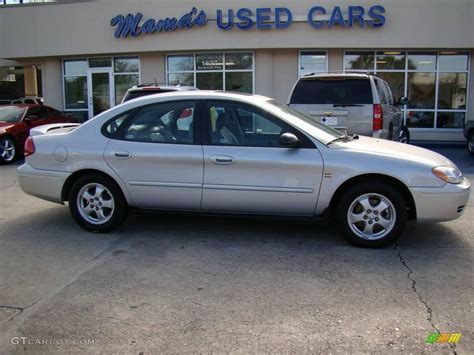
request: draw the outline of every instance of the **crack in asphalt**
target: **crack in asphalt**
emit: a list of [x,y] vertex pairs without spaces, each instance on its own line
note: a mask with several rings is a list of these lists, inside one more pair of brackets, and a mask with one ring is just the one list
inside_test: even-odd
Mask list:
[[17,181],[15,180],[14,182],[8,185],[0,187],[0,190],[5,190],[12,187],[16,185]]
[[0,309],[10,309],[15,310],[20,312],[18,313],[13,315],[8,321],[11,321],[16,317],[24,312],[24,311],[33,306],[41,300],[41,298],[39,298],[31,304],[25,307],[12,306],[4,305],[0,305]]
[[[413,270],[407,263],[405,259],[402,255],[398,244],[395,244],[394,250],[396,248],[398,255],[399,259],[401,263],[408,271],[407,277],[411,282],[411,287],[413,291],[417,294],[419,301],[423,304],[426,309],[428,315],[427,320],[430,324],[433,329],[439,334],[441,333],[438,327],[434,324],[433,319],[433,310],[427,301],[423,299],[423,298],[416,286],[417,282],[412,276]],[[449,347],[453,350],[454,355],[457,355],[456,348],[456,344],[452,343],[449,343]]]

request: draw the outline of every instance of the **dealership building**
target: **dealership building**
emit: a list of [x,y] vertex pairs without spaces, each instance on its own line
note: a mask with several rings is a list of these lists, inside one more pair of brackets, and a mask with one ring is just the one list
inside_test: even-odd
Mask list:
[[462,128],[466,120],[474,120],[473,67],[474,47],[474,0],[443,0],[307,1],[202,0],[198,1],[149,0],[45,1],[16,1],[0,0],[0,100],[7,102],[16,96],[41,95],[46,104],[73,114],[84,120],[120,103],[126,90],[133,85],[148,83],[163,83],[195,86],[200,89],[237,91],[265,95],[286,102],[296,80],[301,76],[313,73],[338,72],[374,73],[387,81],[396,97],[407,96],[411,102],[403,111],[413,140],[463,141]]

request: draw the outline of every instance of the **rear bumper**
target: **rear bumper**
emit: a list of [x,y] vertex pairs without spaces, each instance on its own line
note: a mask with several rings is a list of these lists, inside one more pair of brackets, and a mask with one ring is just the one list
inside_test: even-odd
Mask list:
[[465,177],[463,182],[457,185],[451,184],[447,184],[439,188],[426,188],[422,187],[410,188],[412,194],[415,202],[418,222],[439,222],[453,220],[462,216],[467,205],[469,198],[471,185]]
[[32,167],[26,162],[17,169],[17,175],[20,188],[27,194],[52,202],[63,204],[62,198],[61,197],[62,189],[66,180],[70,174],[62,172],[39,170]]

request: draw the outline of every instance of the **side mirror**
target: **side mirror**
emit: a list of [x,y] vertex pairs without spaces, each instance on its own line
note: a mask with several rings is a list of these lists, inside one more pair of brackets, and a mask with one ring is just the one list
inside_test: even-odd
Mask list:
[[30,115],[26,117],[25,120],[27,122],[33,121],[39,118],[38,117],[37,115]]
[[301,144],[300,143],[298,139],[294,134],[290,133],[285,133],[281,135],[279,139],[279,145],[284,147],[293,148],[297,147]]
[[403,96],[401,98],[400,96],[399,102],[398,100],[399,105],[406,106],[409,104],[409,99],[407,97]]

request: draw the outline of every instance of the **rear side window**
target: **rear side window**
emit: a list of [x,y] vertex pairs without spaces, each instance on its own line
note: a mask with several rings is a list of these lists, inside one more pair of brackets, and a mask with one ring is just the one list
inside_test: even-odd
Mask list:
[[158,89],[160,90],[148,90],[132,91],[127,93],[124,98],[123,101],[124,102],[137,98],[149,95],[162,93],[173,92],[175,91],[173,90],[164,90]]
[[290,100],[290,104],[337,104],[342,105],[365,104],[373,104],[371,87],[369,79],[332,79],[323,79],[301,80],[297,83]]

